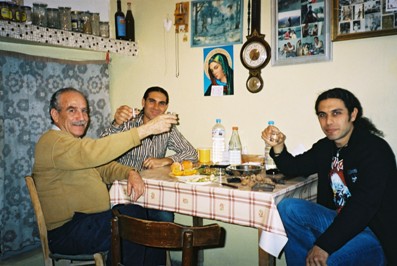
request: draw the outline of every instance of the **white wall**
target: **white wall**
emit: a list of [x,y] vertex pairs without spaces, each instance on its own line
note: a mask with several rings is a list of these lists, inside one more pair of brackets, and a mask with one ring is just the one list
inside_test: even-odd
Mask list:
[[[136,34],[140,49],[137,58],[113,56],[111,75],[112,99],[113,109],[122,104],[139,105],[145,89],[153,85],[161,85],[169,91],[171,100],[169,109],[178,112],[181,122],[180,128],[195,146],[210,145],[210,130],[216,119],[221,117],[229,138],[232,125],[238,125],[241,139],[250,153],[263,153],[263,143],[259,135],[269,119],[274,119],[276,123],[287,135],[287,145],[292,149],[301,144],[308,148],[314,141],[323,136],[314,114],[314,102],[318,94],[325,89],[339,86],[353,91],[361,101],[364,108],[364,114],[373,120],[376,125],[385,132],[387,140],[395,151],[397,150],[397,137],[394,124],[397,115],[394,109],[394,103],[397,98],[396,82],[397,78],[397,51],[396,46],[397,36],[379,37],[333,43],[333,60],[329,62],[273,67],[269,64],[261,73],[265,84],[263,90],[256,94],[250,93],[244,86],[249,73],[239,61],[239,53],[242,45],[234,45],[235,70],[235,95],[223,97],[203,97],[203,48],[190,48],[190,34],[188,42],[182,42],[182,35],[178,36],[180,74],[178,79],[175,74],[175,35],[174,31],[164,32],[163,21],[169,14],[172,18],[175,6],[171,1],[154,0],[150,1],[136,0],[133,8],[136,24]],[[262,1],[262,30],[266,35],[266,40],[271,44],[271,23],[270,0]],[[246,36],[246,18],[243,29]]]
[[[397,112],[395,111],[397,75],[397,36],[381,37],[340,42],[333,43],[333,60],[329,62],[275,67],[269,65],[261,72],[265,85],[263,90],[256,94],[249,93],[244,86],[249,73],[239,62],[239,53],[242,45],[234,45],[235,69],[235,96],[219,97],[203,97],[203,48],[190,48],[190,35],[188,42],[182,42],[182,36],[177,36],[179,41],[180,76],[175,77],[175,35],[172,31],[168,33],[163,30],[163,19],[173,14],[176,1],[150,0],[136,0],[133,8],[136,24],[136,34],[140,49],[138,58],[113,57],[111,73],[112,101],[113,109],[122,104],[139,106],[143,93],[148,86],[159,85],[167,89],[170,94],[170,109],[180,114],[180,129],[196,147],[211,145],[210,132],[216,118],[221,118],[228,132],[227,139],[229,139],[232,125],[238,125],[242,143],[250,153],[263,153],[263,144],[260,135],[268,120],[274,119],[287,136],[287,144],[292,151],[301,144],[307,148],[311,147],[312,143],[323,136],[314,113],[314,102],[318,94],[323,90],[338,86],[352,90],[361,101],[366,115],[386,134],[386,139],[397,153],[397,137],[396,130]],[[227,230],[228,240],[224,249],[205,251],[205,265],[257,265],[257,230],[233,225],[222,224]],[[266,40],[271,43],[271,23],[270,0],[264,0],[262,4],[262,32],[266,34]],[[189,219],[179,217],[178,221],[185,222]],[[246,18],[243,29],[246,36]]]
[[[190,48],[190,35],[188,42],[182,42],[182,35],[178,36],[180,51],[179,55],[180,73],[179,77],[175,77],[175,35],[173,31],[165,33],[162,20],[168,15],[172,18],[177,1],[151,0],[137,0],[132,3],[136,26],[136,36],[140,49],[137,57],[128,57],[112,54],[111,69],[111,100],[113,110],[123,103],[139,107],[144,92],[149,86],[158,85],[167,89],[170,95],[170,110],[177,112],[180,118],[180,129],[195,147],[210,145],[210,131],[217,118],[221,118],[227,130],[227,140],[230,136],[230,130],[233,125],[239,126],[241,140],[250,153],[263,153],[263,144],[260,135],[268,120],[273,119],[280,128],[287,136],[287,144],[290,150],[302,145],[309,149],[312,143],[323,136],[314,114],[314,102],[318,94],[325,89],[339,86],[353,91],[360,100],[364,108],[364,115],[370,118],[384,133],[393,150],[397,153],[397,139],[396,128],[397,114],[395,107],[397,96],[397,35],[339,42],[333,43],[333,60],[329,62],[274,67],[269,64],[261,73],[265,84],[263,90],[256,94],[249,93],[244,86],[249,73],[239,62],[239,53],[242,45],[234,45],[235,71],[235,95],[224,97],[203,97],[203,48]],[[206,252],[206,265],[257,265],[257,233],[255,229],[232,225],[222,224],[227,230],[228,240],[224,249],[210,250]],[[103,53],[81,51],[39,46],[41,47],[12,44],[0,41],[0,48],[36,54],[77,59],[97,59],[106,57]],[[271,23],[270,0],[263,0],[262,5],[262,16],[261,29],[266,35],[266,40],[271,43]],[[178,221],[189,221],[185,217],[179,216]],[[111,6],[113,15],[116,3],[112,1]],[[246,36],[246,17],[243,29]]]

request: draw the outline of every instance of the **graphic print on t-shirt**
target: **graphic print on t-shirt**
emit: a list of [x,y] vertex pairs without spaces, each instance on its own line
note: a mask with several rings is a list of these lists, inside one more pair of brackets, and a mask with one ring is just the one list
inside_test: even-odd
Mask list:
[[334,197],[334,202],[337,209],[337,213],[338,211],[338,214],[345,204],[347,199],[351,196],[351,194],[346,184],[343,171],[343,159],[339,161],[338,155],[333,158],[330,174],[329,173],[331,185],[333,191]]

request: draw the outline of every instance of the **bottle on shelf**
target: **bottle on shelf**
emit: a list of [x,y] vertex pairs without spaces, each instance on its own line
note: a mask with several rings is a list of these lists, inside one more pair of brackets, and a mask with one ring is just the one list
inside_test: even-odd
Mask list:
[[125,16],[121,8],[121,0],[117,0],[117,10],[115,14],[115,27],[116,39],[125,39],[126,37],[126,25]]
[[127,9],[126,16],[125,21],[126,19],[126,40],[131,41],[135,41],[135,24],[133,15],[131,9],[131,2],[128,2],[127,5]]
[[221,123],[221,119],[216,119],[216,124],[213,126],[212,131],[212,161],[214,164],[218,164],[224,161],[223,154],[225,150],[225,129],[223,125]]
[[229,163],[232,165],[236,165],[241,164],[241,157],[242,147],[240,139],[238,132],[238,128],[239,127],[236,126],[232,127],[232,134],[229,143]]
[[[273,159],[270,155],[271,146],[267,144],[265,144],[265,166],[266,170],[278,169]],[[274,121],[268,121],[268,126],[274,126]],[[274,138],[277,138],[277,135],[274,135]]]

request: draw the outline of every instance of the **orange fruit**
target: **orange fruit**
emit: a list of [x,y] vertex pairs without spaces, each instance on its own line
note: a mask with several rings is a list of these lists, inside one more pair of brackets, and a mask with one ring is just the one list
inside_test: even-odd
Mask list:
[[181,164],[182,164],[183,170],[189,170],[193,169],[193,162],[187,160],[183,160]]
[[172,174],[175,174],[173,175],[177,176],[183,175],[183,169],[182,164],[178,162],[174,162],[171,166],[171,170]]

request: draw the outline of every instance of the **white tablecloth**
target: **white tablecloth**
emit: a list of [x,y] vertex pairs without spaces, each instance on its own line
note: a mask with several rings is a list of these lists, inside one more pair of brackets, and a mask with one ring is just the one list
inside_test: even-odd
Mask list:
[[[287,241],[286,234],[276,206],[276,205],[283,197],[293,197],[311,200],[316,199],[317,183],[317,177],[313,176],[306,178],[297,178],[287,181],[285,185],[277,185],[273,192],[258,192],[252,191],[245,187],[239,185],[239,189],[235,189],[219,185],[218,183],[207,185],[195,185],[183,183],[174,178],[169,175],[170,171],[169,166],[140,172],[145,182],[145,192],[135,203],[144,207],[170,211],[183,214],[215,220],[262,229],[263,231],[259,244],[261,248],[270,254],[277,257]],[[126,194],[126,181],[115,181],[110,190],[110,195],[111,205],[124,204],[133,203],[131,197]]]

